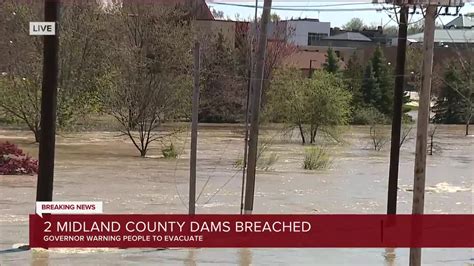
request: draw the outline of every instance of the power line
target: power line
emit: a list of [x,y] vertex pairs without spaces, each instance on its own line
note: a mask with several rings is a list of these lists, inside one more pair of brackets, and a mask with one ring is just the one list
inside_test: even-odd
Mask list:
[[[380,12],[384,10],[391,10],[395,8],[391,7],[386,7],[382,6],[382,7],[359,8],[306,8],[299,6],[287,6],[283,7],[277,6],[279,7],[272,7],[272,10],[287,11],[293,11],[298,12],[302,11],[313,12],[338,12],[349,11],[353,12],[362,11],[375,11]],[[214,2],[209,4],[210,6],[215,5],[229,6],[246,8],[250,8],[254,9],[256,6],[245,4],[226,3],[220,2]],[[259,10],[263,8],[262,6],[258,6]]]

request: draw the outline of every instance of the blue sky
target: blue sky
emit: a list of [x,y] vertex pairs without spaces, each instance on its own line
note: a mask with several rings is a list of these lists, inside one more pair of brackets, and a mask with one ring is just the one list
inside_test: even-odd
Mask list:
[[[372,0],[359,0],[351,1],[337,0],[329,2],[325,1],[309,0],[290,1],[280,0],[273,0],[273,7],[290,7],[304,10],[293,11],[273,10],[272,13],[276,13],[282,18],[319,18],[320,21],[331,22],[331,26],[341,26],[354,17],[358,17],[364,20],[367,25],[396,25],[395,21],[390,18],[391,13],[394,18],[392,11],[388,10],[378,12],[376,11],[359,11],[358,9],[381,7],[383,5],[363,4]],[[237,14],[242,18],[246,19],[252,17],[254,13],[254,9],[249,7],[239,7],[222,5],[217,3],[227,3],[243,5],[255,5],[255,0],[251,1],[239,0],[205,0],[210,7],[224,12],[225,17],[235,18]],[[462,8],[460,13],[465,13],[474,12],[474,2],[469,2]],[[455,16],[441,16],[439,22],[445,24],[452,20]],[[412,22],[422,19],[422,15],[415,15],[411,19]],[[332,11],[307,11],[307,9],[332,9]],[[259,4],[263,6],[263,0],[259,0]],[[455,13],[453,8],[450,13]],[[325,4],[330,6],[323,7]],[[259,8],[259,13],[262,11]]]

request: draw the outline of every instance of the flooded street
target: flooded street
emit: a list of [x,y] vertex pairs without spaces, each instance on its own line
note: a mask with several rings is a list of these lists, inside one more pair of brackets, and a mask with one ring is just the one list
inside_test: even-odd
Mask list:
[[[66,200],[104,201],[104,214],[144,213],[179,214],[187,213],[189,166],[189,134],[187,130],[172,141],[180,149],[184,149],[178,160],[161,158],[161,142],[154,143],[146,159],[140,158],[130,141],[116,132],[84,132],[57,136],[57,143],[54,200]],[[374,151],[370,143],[368,127],[350,127],[344,131],[344,144],[327,144],[333,158],[331,168],[312,172],[303,169],[304,147],[298,143],[297,134],[292,138],[281,136],[277,130],[264,130],[262,139],[271,140],[269,150],[278,156],[277,162],[267,171],[259,171],[257,175],[254,214],[385,214],[390,143],[381,151]],[[408,249],[396,249],[394,254],[389,254],[383,249],[177,249],[163,251],[135,249],[62,250],[9,252],[5,250],[22,243],[28,243],[28,214],[33,213],[36,190],[36,176],[0,176],[0,265],[115,265],[124,263],[137,265],[152,264],[282,265],[408,265]],[[434,155],[427,158],[425,214],[473,214],[474,136],[464,137],[464,126],[440,126],[435,137],[436,149]],[[242,131],[236,126],[208,126],[200,127],[198,149],[197,214],[239,214],[242,170],[234,166],[243,153]],[[411,212],[415,141],[413,135],[401,148],[398,213],[407,214]],[[423,249],[423,265],[474,265],[473,249]],[[10,141],[17,144],[36,158],[38,145],[33,143],[32,135],[27,131],[0,130],[0,141]]]

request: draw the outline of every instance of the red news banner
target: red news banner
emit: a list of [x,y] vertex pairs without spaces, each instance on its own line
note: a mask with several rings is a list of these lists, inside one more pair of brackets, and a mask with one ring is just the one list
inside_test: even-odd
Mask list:
[[44,215],[42,219],[39,215],[30,215],[30,246],[46,248],[102,248],[107,247],[126,248],[201,247],[272,247],[276,248],[291,247],[334,247],[338,248],[349,247],[367,248],[384,247],[433,247],[469,248],[474,247],[474,215],[391,215],[232,215],[137,215]]

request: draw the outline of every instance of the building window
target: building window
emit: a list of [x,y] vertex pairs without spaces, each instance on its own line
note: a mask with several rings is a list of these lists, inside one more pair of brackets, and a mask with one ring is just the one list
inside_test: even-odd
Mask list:
[[316,45],[321,39],[327,36],[326,34],[322,33],[310,33],[312,32],[308,33],[308,46]]

